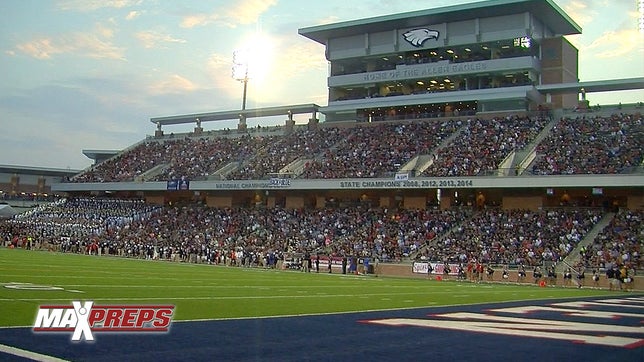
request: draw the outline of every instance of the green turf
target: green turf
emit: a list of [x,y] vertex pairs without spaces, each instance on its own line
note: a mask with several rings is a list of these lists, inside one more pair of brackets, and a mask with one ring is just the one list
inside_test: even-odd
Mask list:
[[[0,326],[32,326],[40,304],[70,304],[72,300],[92,300],[98,304],[171,304],[176,306],[174,320],[186,320],[308,314],[390,309],[522,300],[611,295],[622,293],[604,290],[564,288],[542,288],[534,286],[506,284],[474,284],[466,282],[440,282],[431,280],[333,274],[239,268],[177,263],[6,249],[0,247]],[[10,283],[28,283],[62,288],[62,290],[27,290],[7,288]]]

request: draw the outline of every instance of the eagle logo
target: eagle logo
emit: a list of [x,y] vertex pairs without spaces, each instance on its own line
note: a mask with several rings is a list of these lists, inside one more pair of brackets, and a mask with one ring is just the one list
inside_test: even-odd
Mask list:
[[415,29],[407,31],[403,35],[405,40],[415,47],[421,47],[426,40],[433,39],[439,39],[439,31],[435,30],[431,30],[426,28],[418,28],[420,29]]

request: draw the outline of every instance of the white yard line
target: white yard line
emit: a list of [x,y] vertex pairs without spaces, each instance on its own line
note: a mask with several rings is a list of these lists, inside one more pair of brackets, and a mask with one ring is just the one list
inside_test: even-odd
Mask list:
[[36,361],[49,362],[65,362],[66,360],[51,356],[38,353],[17,348],[5,345],[0,344],[0,353],[4,353],[19,357],[25,358]]

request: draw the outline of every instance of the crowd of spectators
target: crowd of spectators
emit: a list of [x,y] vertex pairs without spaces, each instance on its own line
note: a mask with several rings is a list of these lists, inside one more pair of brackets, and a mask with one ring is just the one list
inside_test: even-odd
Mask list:
[[108,229],[122,227],[129,225],[138,220],[149,218],[160,210],[160,206],[151,205],[139,200],[76,198],[72,199],[61,199],[51,203],[43,204],[24,213],[18,214],[11,219],[2,222],[1,233],[4,241],[20,240],[30,236],[37,244],[58,244],[65,238],[73,239],[87,244],[92,237],[102,237]]
[[334,148],[326,150],[321,158],[313,160],[306,165],[303,176],[310,179],[321,178],[370,178],[391,176],[415,156],[428,153],[461,126],[461,122],[452,120],[439,121],[409,122],[393,124],[378,124],[374,126],[357,126],[350,135]]
[[192,179],[204,179],[231,161],[241,161],[253,154],[255,150],[275,141],[278,136],[254,137],[247,135],[243,135],[236,137],[185,137],[174,139],[148,140],[120,154],[116,157],[108,160],[79,175],[75,176],[71,181],[76,182],[114,182],[133,181],[139,176],[157,166],[164,166],[163,170],[157,175],[151,177],[151,181],[164,181],[183,178]]
[[205,179],[230,162],[236,161],[240,162],[254,153],[255,147],[262,147],[274,141],[277,136],[261,137],[252,137],[248,135],[240,137],[214,137],[190,139],[186,138],[168,147],[164,158],[168,165],[162,172],[151,179],[155,181],[177,180],[178,179],[201,180]]
[[582,250],[582,262],[586,269],[608,269],[612,268],[616,269],[622,265],[629,269],[639,270],[644,269],[644,263],[641,257],[642,248],[644,247],[644,227],[642,222],[644,219],[644,210],[621,210],[601,232],[592,244]]
[[532,168],[532,173],[539,175],[598,174],[615,174],[632,172],[633,168],[641,165],[644,157],[644,125],[640,114],[616,114],[608,117],[596,116],[569,118],[562,118],[551,131],[546,139],[540,143],[537,149],[539,157]]
[[452,264],[465,264],[472,260],[476,260],[485,264],[536,266],[548,262],[559,262],[573,250],[591,228],[600,220],[603,212],[599,209],[551,209],[535,211],[521,210],[505,210],[490,208],[479,212],[461,224],[439,243],[422,252],[426,259],[437,261],[446,261]]
[[151,206],[139,201],[118,201],[106,199],[68,199],[33,211],[18,218],[0,223],[0,234],[5,242],[24,247],[29,239],[29,247],[51,248],[62,251],[90,252],[92,245],[97,253],[132,257],[176,259],[189,261],[191,257],[206,258],[212,261],[220,259],[214,256],[231,255],[240,251],[249,255],[265,255],[269,253],[318,252],[334,256],[361,256],[377,258],[383,262],[398,260],[419,249],[467,218],[470,209],[456,209],[448,211],[428,210],[398,210],[358,206],[318,209],[246,208],[212,208],[201,205],[166,206]]
[[257,149],[253,156],[239,168],[228,176],[229,179],[264,179],[272,174],[276,174],[287,165],[299,158],[312,158],[331,148],[339,141],[346,138],[352,129],[345,128],[327,127],[314,130],[307,130],[299,132],[294,132],[275,140],[275,141]]
[[75,182],[117,182],[132,181],[136,177],[160,163],[159,156],[163,151],[163,144],[155,141],[149,141],[137,145],[133,148],[103,162],[80,174],[73,177],[70,181]]
[[[47,206],[41,206],[12,219],[0,222],[0,235],[5,245],[60,251],[179,261],[237,264],[268,264],[269,259],[274,261],[286,253],[318,253],[334,257],[352,256],[373,258],[383,262],[401,261],[406,257],[464,265],[474,260],[485,264],[535,266],[563,260],[602,217],[602,210],[594,208],[562,208],[534,211],[485,208],[476,212],[470,207],[457,207],[447,210],[430,209],[426,210],[390,209],[357,205],[347,207],[312,209],[254,208],[213,208],[198,204],[166,206],[155,206],[136,200],[89,199],[65,199]],[[643,214],[639,212],[621,212],[583,254],[587,269],[627,264],[636,269],[641,268],[640,251],[643,233],[641,222]]]
[[480,119],[467,120],[463,129],[456,138],[445,147],[438,150],[434,155],[435,159],[432,165],[422,172],[421,176],[432,177],[457,176],[470,176],[483,175],[488,172],[497,170],[502,162],[511,152],[524,149],[543,129],[547,123],[546,119],[510,116],[505,118],[488,120]]
[[[286,135],[248,135],[232,134],[148,140],[112,158],[73,178],[73,182],[114,182],[133,181],[144,174],[149,181],[164,181],[183,178],[202,181],[230,162],[239,162],[239,167],[224,177],[228,179],[266,179],[297,159],[308,160],[301,175],[293,174],[292,177],[315,178],[364,178],[387,177],[399,171],[403,165],[417,155],[434,155],[433,164],[418,176],[431,177],[484,175],[497,170],[504,159],[514,151],[523,150],[545,128],[546,120],[542,118],[510,116],[498,119],[436,120],[420,120],[391,123],[360,124],[353,127],[322,127],[317,130],[298,130]],[[557,174],[578,174],[623,173],[641,165],[643,160],[644,127],[640,115],[619,114],[608,117],[563,118],[537,147],[538,157],[531,169],[532,174],[544,175]],[[446,146],[438,148],[442,141],[455,134],[454,138]],[[151,175],[145,173],[160,165],[163,169]]]

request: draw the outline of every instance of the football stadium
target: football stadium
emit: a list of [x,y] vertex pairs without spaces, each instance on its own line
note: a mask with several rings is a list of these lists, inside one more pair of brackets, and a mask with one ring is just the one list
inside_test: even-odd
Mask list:
[[[493,0],[301,28],[299,35],[324,46],[328,64],[328,105],[296,104],[233,110],[154,117],[149,120],[154,133],[120,151],[84,150],[96,162],[84,171],[0,166],[0,285],[0,359],[22,361],[110,360],[341,361],[362,358],[380,361],[448,358],[458,361],[518,360],[523,361],[642,361],[644,354],[644,263],[640,256],[644,245],[644,103],[590,105],[587,93],[644,90],[644,78],[583,81],[578,76],[578,51],[564,36],[582,33],[582,28],[551,0]],[[280,126],[248,127],[249,118],[283,117]],[[237,121],[237,129],[217,128],[218,122]],[[175,132],[173,128],[189,125],[191,132]],[[298,125],[296,115],[310,117]]]

